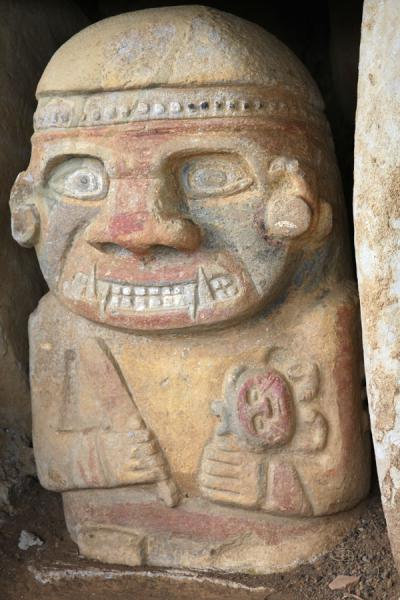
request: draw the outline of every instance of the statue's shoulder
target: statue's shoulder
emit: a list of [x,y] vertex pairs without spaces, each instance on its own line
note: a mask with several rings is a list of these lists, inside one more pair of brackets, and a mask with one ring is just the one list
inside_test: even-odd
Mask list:
[[266,316],[267,320],[272,322],[276,321],[281,328],[282,320],[288,323],[295,321],[298,322],[307,321],[312,314],[321,312],[327,316],[330,312],[335,312],[342,307],[346,306],[353,310],[358,310],[359,301],[357,287],[356,283],[352,280],[343,280],[335,282],[328,282],[324,285],[319,286],[318,289],[308,290],[298,290],[288,296],[275,312]]
[[331,310],[336,311],[341,307],[346,306],[354,310],[358,310],[359,300],[357,286],[354,280],[342,280],[324,288],[320,289],[313,294],[310,304],[311,310]]
[[63,306],[52,292],[49,292],[41,298],[37,307],[31,314],[29,318],[29,327],[47,326],[56,325],[58,321],[63,320],[65,323],[65,319],[75,318],[75,315],[69,310]]

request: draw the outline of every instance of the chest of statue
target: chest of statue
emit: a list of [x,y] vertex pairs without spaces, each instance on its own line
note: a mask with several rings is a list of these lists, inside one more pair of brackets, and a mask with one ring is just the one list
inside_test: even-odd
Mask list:
[[[333,513],[352,506],[364,495],[367,478],[344,477],[348,460],[363,462],[368,446],[361,407],[356,412],[352,403],[358,389],[358,374],[354,368],[354,333],[351,329],[356,309],[352,295],[330,293],[321,298],[318,294],[300,295],[276,309],[274,314],[220,331],[209,331],[206,335],[177,333],[160,336],[134,336],[102,327],[70,313],[51,295],[44,299],[30,323],[36,337],[32,351],[32,381],[35,453],[42,458],[38,464],[40,476],[48,488],[64,490],[64,504],[72,535],[92,553],[98,552],[98,537],[108,532],[143,539],[160,535],[160,522],[154,517],[167,511],[168,537],[185,537],[194,543],[204,526],[204,516],[222,513],[219,528],[236,519],[232,539],[236,539],[241,529],[259,522],[268,530],[270,515],[305,517]],[[195,563],[199,566],[210,566],[209,548],[219,542],[218,532],[209,532],[208,551]],[[63,322],[63,338],[58,335],[58,323]],[[185,531],[188,510],[192,523]],[[263,544],[267,533],[257,532]],[[348,424],[352,418],[354,427],[350,435]],[[178,543],[177,555],[181,558],[183,550]],[[262,520],[253,523],[255,514]]]

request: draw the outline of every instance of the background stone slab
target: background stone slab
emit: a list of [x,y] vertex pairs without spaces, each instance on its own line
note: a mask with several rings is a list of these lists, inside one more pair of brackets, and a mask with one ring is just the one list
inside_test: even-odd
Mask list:
[[33,114],[36,107],[35,88],[46,63],[57,48],[74,33],[87,25],[87,19],[78,7],[70,1],[53,2],[46,0],[40,2],[17,0],[3,0],[0,4],[0,155],[0,278],[0,509],[7,507],[9,500],[9,490],[20,481],[22,475],[33,473],[33,467],[29,440],[30,432],[30,402],[28,384],[28,365],[27,318],[35,307],[45,288],[34,253],[19,247],[11,238],[8,203],[11,187],[18,172],[25,168],[29,161]]
[[361,309],[366,377],[373,437],[383,504],[395,558],[400,565],[400,400],[399,394],[400,358],[400,162],[400,7],[397,0],[374,1],[366,0],[364,7],[359,72],[358,101],[356,123],[354,209],[355,241]]

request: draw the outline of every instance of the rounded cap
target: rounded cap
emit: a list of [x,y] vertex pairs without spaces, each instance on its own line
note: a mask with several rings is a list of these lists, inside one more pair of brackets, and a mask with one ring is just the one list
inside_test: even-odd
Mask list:
[[96,93],[123,90],[142,90],[156,87],[183,88],[202,86],[253,85],[279,89],[299,97],[316,109],[323,109],[323,104],[318,90],[305,68],[293,54],[272,35],[256,25],[232,15],[211,8],[200,6],[178,6],[142,10],[115,16],[96,23],[76,34],[56,52],[44,72],[37,88],[37,98],[46,96]]

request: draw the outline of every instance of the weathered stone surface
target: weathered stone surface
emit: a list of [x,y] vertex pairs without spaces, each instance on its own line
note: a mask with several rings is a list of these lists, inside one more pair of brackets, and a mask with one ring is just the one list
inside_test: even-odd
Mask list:
[[68,529],[83,554],[110,562],[265,572],[280,570],[319,554],[337,541],[354,517],[351,509],[367,494],[369,483],[368,425],[360,401],[360,347],[357,299],[347,266],[339,179],[319,93],[302,66],[277,40],[259,28],[230,15],[202,7],[179,7],[131,13],[101,22],[77,35],[56,53],[39,83],[31,162],[15,183],[11,203],[15,238],[24,245],[34,245],[50,291],[30,319],[30,330],[35,452],[40,480],[46,488],[62,492]]
[[389,533],[396,560],[400,565],[400,419],[399,406],[400,343],[399,276],[400,254],[399,248],[400,234],[399,172],[400,160],[398,149],[400,133],[399,119],[400,109],[399,85],[400,81],[400,44],[399,33],[400,19],[399,4],[394,0],[379,3],[367,0],[364,5],[356,129],[354,209],[357,267],[360,290],[365,366],[373,436],[383,504],[388,523]]
[[80,11],[68,2],[31,2],[3,0],[0,6],[0,113],[0,175],[1,179],[0,200],[0,271],[2,283],[0,289],[0,508],[8,505],[8,492],[11,486],[19,483],[20,476],[31,472],[31,468],[26,463],[25,459],[30,450],[28,436],[30,432],[30,404],[27,373],[28,343],[26,332],[28,317],[45,289],[33,254],[17,247],[11,238],[8,205],[10,190],[17,173],[25,166],[29,158],[32,129],[32,118],[35,108],[35,89],[42,70],[57,47],[87,23]]

